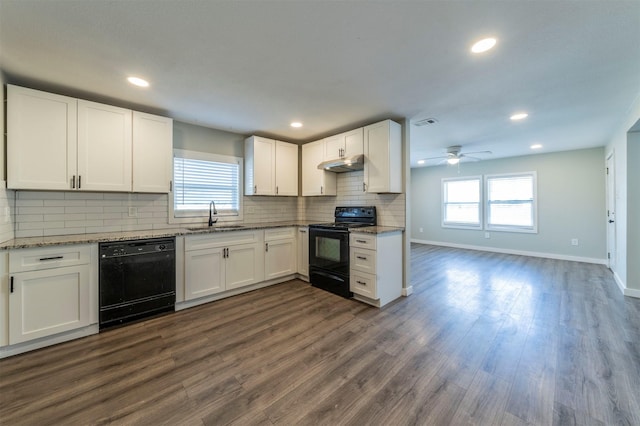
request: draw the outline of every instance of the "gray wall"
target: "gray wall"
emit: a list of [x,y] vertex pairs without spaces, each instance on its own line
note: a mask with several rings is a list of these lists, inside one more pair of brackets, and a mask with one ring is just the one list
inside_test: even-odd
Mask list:
[[[459,171],[457,167],[445,166],[412,169],[411,178],[412,189],[411,194],[411,238],[415,240],[483,247],[506,250],[532,252],[560,256],[577,257],[603,261],[606,254],[604,148],[534,155],[466,163],[461,163]],[[441,178],[458,177],[501,173],[537,171],[538,217],[538,234],[533,234],[491,231],[489,240],[485,238],[485,231],[450,229],[441,227]],[[573,237],[579,240],[579,246],[573,246],[569,243]]]

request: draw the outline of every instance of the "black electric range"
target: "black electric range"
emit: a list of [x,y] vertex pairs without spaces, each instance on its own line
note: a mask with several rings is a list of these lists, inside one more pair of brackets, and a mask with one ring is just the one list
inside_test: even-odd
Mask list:
[[335,221],[331,223],[322,223],[309,225],[309,264],[310,282],[314,286],[348,298],[353,296],[349,283],[349,230],[369,226],[375,226],[377,222],[376,206],[355,206],[353,207],[336,207],[334,215]]

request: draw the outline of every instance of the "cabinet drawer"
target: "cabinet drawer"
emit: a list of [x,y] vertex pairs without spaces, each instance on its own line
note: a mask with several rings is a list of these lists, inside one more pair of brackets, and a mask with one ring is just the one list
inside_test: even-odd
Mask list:
[[57,246],[41,248],[27,249],[11,250],[9,254],[9,272],[11,273],[40,270],[87,264],[90,262],[90,246],[86,245],[69,245],[67,246]]
[[242,244],[247,244],[259,242],[263,240],[263,230],[257,230],[255,231],[235,231],[215,233],[193,236],[187,236],[185,239],[185,251],[205,249],[221,247],[227,247],[231,245]]
[[277,240],[286,239],[290,239],[295,238],[295,228],[291,227],[292,228],[279,228],[269,229],[265,230],[265,242],[273,241]]
[[357,248],[359,247],[350,247],[350,267],[358,271],[367,273],[372,274],[376,274],[376,252],[372,250]]
[[377,299],[377,289],[376,276],[374,275],[352,271],[351,270],[350,279],[350,290],[354,293],[364,296],[371,299]]
[[371,249],[376,250],[376,235],[372,234],[356,233],[350,233],[350,246],[355,247]]

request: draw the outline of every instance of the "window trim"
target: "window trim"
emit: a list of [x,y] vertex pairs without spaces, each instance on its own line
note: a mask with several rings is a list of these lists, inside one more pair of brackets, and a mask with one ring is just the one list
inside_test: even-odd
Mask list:
[[221,214],[217,215],[218,223],[227,222],[238,222],[243,220],[244,177],[243,164],[244,161],[242,157],[229,156],[198,151],[179,149],[174,149],[171,161],[171,190],[168,194],[168,223],[173,224],[194,224],[207,223],[208,219],[208,212],[205,212],[203,216],[189,217],[175,217],[174,194],[174,181],[174,166],[174,157],[225,163],[236,163],[239,167],[238,192],[239,196],[238,205],[238,214]]
[[[510,173],[494,174],[484,175],[484,191],[486,195],[486,199],[484,201],[485,216],[484,229],[487,231],[525,233],[538,233],[538,213],[537,208],[538,204],[537,185],[537,171],[531,171],[527,172]],[[490,202],[489,197],[489,179],[496,178],[523,177],[528,176],[532,177],[533,182],[532,183],[532,221],[533,223],[531,227],[527,226],[527,227],[512,225],[492,225],[488,222],[490,218],[489,209]]]
[[[471,176],[448,178],[441,178],[441,228],[459,229],[478,230],[483,230],[483,178],[482,175]],[[456,222],[449,222],[445,221],[446,213],[446,205],[445,200],[446,198],[445,183],[455,181],[470,181],[472,180],[478,180],[478,186],[479,195],[478,207],[479,219],[477,224],[472,224]]]

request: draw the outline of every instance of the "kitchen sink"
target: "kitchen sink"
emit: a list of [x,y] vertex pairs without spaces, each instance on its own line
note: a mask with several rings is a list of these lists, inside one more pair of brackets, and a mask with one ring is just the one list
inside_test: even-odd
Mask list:
[[210,227],[206,226],[202,227],[203,226],[197,227],[191,227],[187,228],[188,230],[193,231],[200,231],[213,230],[211,231],[220,230],[226,230],[239,229],[244,228],[244,225],[215,225]]

